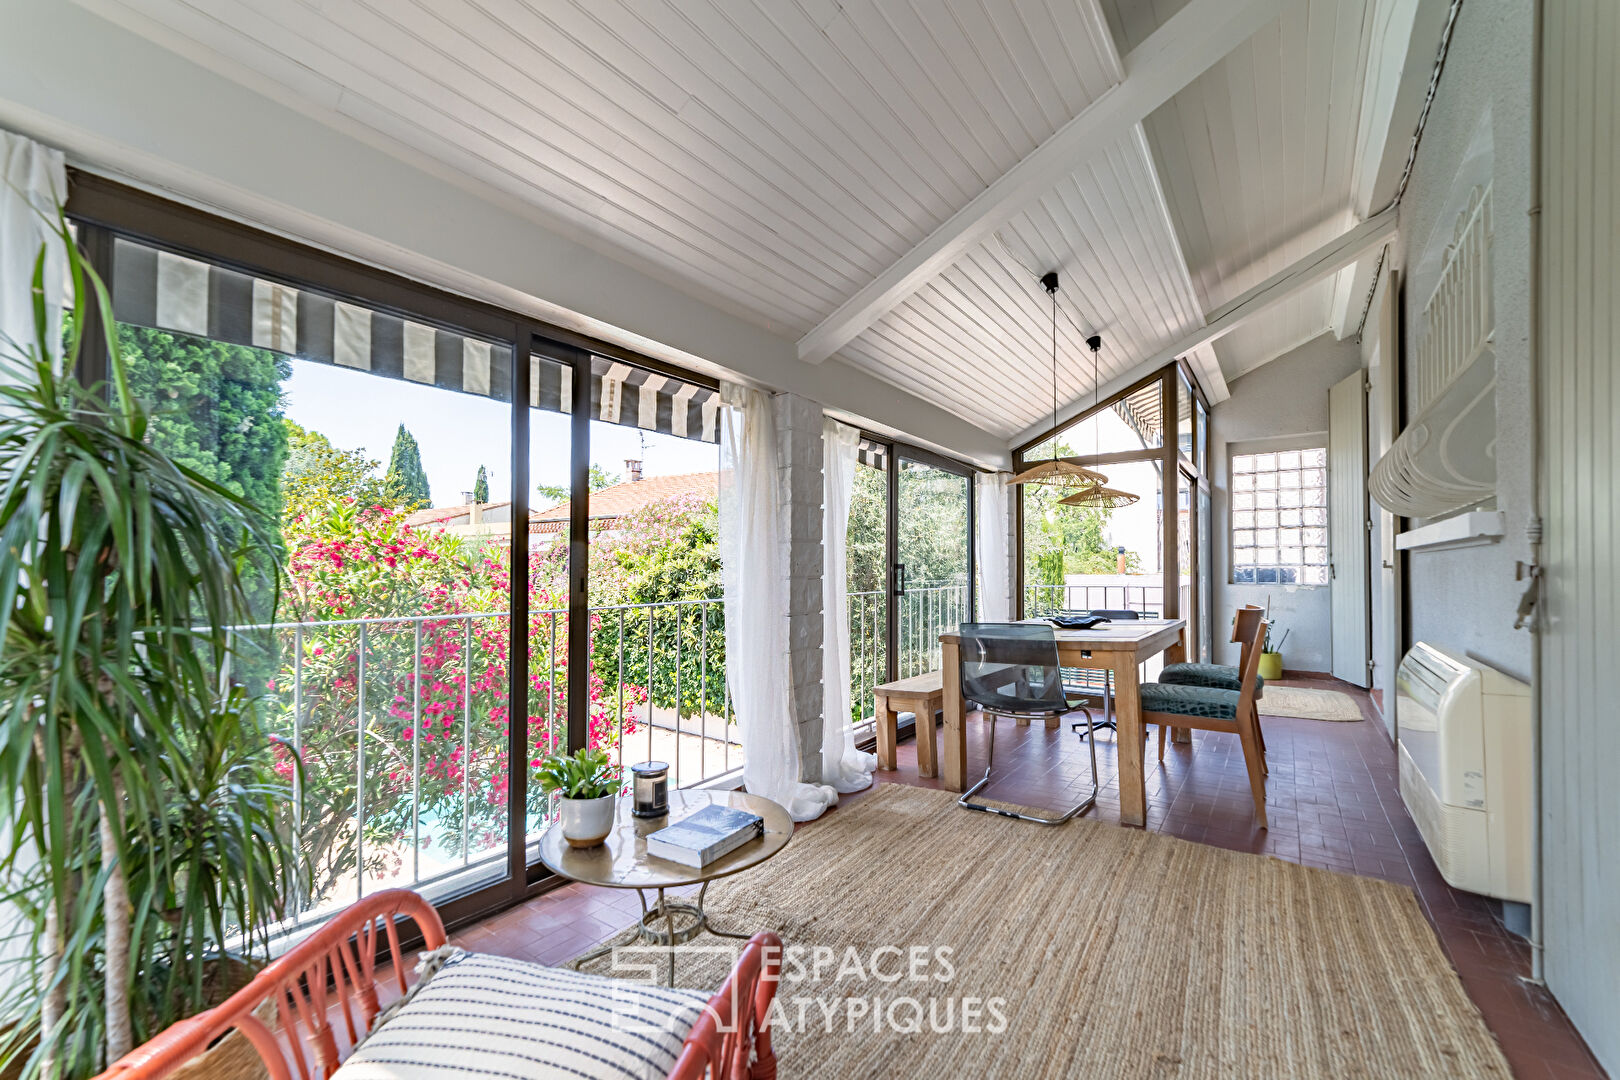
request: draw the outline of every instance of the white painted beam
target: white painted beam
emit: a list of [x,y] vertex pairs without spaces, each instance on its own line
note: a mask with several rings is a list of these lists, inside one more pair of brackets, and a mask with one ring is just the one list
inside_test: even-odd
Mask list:
[[1095,148],[1128,136],[1129,130],[1297,0],[1192,0],[1124,59],[1125,78],[1103,94],[800,339],[797,350],[800,359],[815,364],[830,357],[1074,170]]
[[[1174,287],[1181,292],[1184,300],[1198,315],[1199,320],[1207,322],[1202,302],[1192,280],[1180,236],[1163,187],[1157,162],[1142,124],[1133,125],[1133,139],[1150,180],[1153,204],[1161,226],[1170,237],[1174,251]],[[1211,405],[1226,400],[1230,394],[1220,363],[1212,347],[1202,347],[1189,354],[1189,361],[1200,377],[1199,381]]]
[[[1394,197],[1410,146],[1411,134],[1421,109],[1447,9],[1446,0],[1373,0],[1368,9],[1371,24],[1351,187],[1351,208],[1363,219]],[[1372,257],[1341,273],[1335,285],[1330,325],[1341,341],[1359,330],[1377,258]]]
[[[1394,237],[1398,230],[1398,207],[1391,207],[1319,248],[1210,313],[1208,323],[1139,363],[1118,380],[1122,386],[1203,346],[1211,344],[1244,323],[1315,284],[1329,278]],[[1093,398],[1091,392],[1059,411],[1059,424],[1072,420]],[[1044,432],[1049,424],[1043,422],[1030,427],[1011,442],[1015,447]]]

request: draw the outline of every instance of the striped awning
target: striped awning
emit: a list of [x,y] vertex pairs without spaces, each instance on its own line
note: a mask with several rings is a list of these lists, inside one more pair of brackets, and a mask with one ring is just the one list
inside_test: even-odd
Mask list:
[[878,469],[887,470],[887,462],[888,448],[886,444],[872,441],[862,438],[858,445],[858,461],[863,465]]
[[[453,391],[510,401],[513,393],[512,347],[438,328],[120,238],[115,243],[112,291],[115,317],[119,322],[189,334]],[[708,442],[717,442],[719,397],[715,389],[649,371],[612,358],[591,356],[593,419]],[[531,356],[530,406],[562,413],[571,412],[572,367],[540,356]]]

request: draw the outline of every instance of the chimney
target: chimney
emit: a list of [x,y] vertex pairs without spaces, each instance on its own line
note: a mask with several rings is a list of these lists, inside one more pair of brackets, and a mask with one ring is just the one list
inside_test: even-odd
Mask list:
[[475,501],[474,493],[470,491],[461,491],[462,503],[464,505],[472,505]]
[[625,459],[625,465],[628,472],[630,482],[634,483],[642,481],[642,461],[635,459]]

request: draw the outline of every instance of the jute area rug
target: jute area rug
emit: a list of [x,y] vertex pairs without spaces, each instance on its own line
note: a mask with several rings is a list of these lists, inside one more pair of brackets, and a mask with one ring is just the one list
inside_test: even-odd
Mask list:
[[1360,707],[1350,695],[1338,691],[1268,685],[1259,701],[1259,711],[1262,716],[1288,717],[1340,722],[1361,721],[1363,717]]
[[[769,863],[711,887],[706,905],[713,922],[728,930],[776,929],[790,953],[773,1014],[781,1077],[1011,1078],[1510,1077],[1510,1070],[1407,888],[1084,819],[1054,829],[961,810],[948,792],[886,785],[807,828]],[[731,965],[729,949],[689,949],[677,964],[677,984],[713,990]],[[734,945],[705,935],[691,946]],[[585,969],[608,973],[614,961],[605,958]]]

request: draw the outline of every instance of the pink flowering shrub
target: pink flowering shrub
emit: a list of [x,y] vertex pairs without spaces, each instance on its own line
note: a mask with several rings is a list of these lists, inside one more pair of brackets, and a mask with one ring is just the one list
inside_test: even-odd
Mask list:
[[[320,623],[276,630],[279,669],[267,686],[281,706],[276,725],[281,772],[291,778],[294,752],[303,760],[304,790],[299,809],[299,843],[307,861],[307,902],[318,903],[352,880],[357,868],[370,880],[415,873],[417,860],[443,864],[505,848],[507,831],[510,619],[508,553],[504,541],[483,546],[440,531],[411,529],[398,512],[339,501],[319,516],[298,517],[286,525],[287,569],[280,623]],[[567,568],[553,552],[531,557],[527,635],[529,700],[528,769],[567,742]],[[608,687],[594,670],[588,676],[588,745],[608,749],[637,727],[635,710],[647,704],[647,692],[638,684]],[[530,783],[526,811],[531,830],[546,812],[546,798]]]

